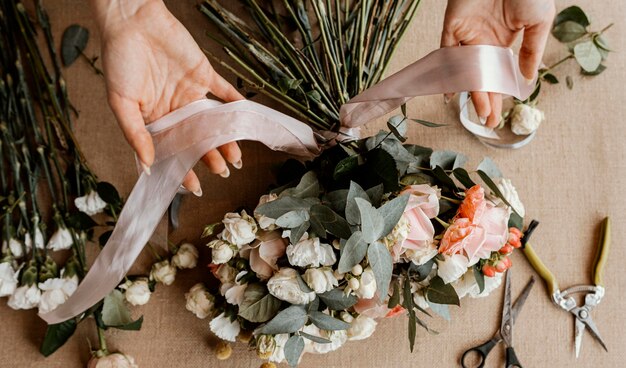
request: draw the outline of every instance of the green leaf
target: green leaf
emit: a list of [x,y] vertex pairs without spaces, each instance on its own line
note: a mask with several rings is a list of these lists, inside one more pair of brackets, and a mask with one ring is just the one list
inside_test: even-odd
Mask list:
[[295,210],[286,213],[282,215],[277,219],[276,219],[275,223],[282,228],[292,228],[297,227],[303,224],[304,222],[309,220],[310,216],[308,211],[304,210]]
[[306,333],[302,331],[299,331],[298,334],[299,335],[307,339],[317,343],[322,344],[332,343],[332,341],[328,339]]
[[410,281],[409,277],[405,277],[404,281],[403,290],[403,301],[402,305],[407,311],[409,315],[408,322],[408,334],[411,352],[413,352],[414,347],[415,343],[416,333],[416,317],[414,307],[413,296],[411,292],[411,288]]
[[498,167],[492,159],[486,156],[478,166],[476,170],[480,170],[484,172],[492,178],[501,178],[503,175],[499,168]]
[[398,223],[406,208],[409,199],[409,195],[401,195],[386,203],[381,207],[377,210],[383,219],[384,222],[384,226],[378,238],[383,237],[388,235]]
[[138,331],[141,329],[143,321],[143,316],[142,316],[136,320],[129,323],[123,325],[111,326],[106,326],[113,328],[121,330]]
[[101,247],[105,246],[113,231],[112,230],[108,230],[100,235],[98,240]]
[[263,323],[269,320],[276,315],[281,305],[281,301],[268,293],[267,289],[264,285],[257,283],[247,285],[244,293],[243,302],[239,307],[239,311],[238,315],[251,322]]
[[350,328],[350,324],[326,314],[318,311],[315,311],[311,313],[310,312],[309,316],[313,324],[319,328],[323,330],[333,331],[338,330],[345,330]]
[[78,211],[73,213],[68,217],[67,222],[68,226],[77,230],[81,230],[86,231],[98,225],[90,216],[82,212]]
[[584,75],[589,76],[595,76],[601,74],[607,67],[601,64],[600,64],[596,70],[592,72],[588,72],[583,69],[581,69],[581,73]]
[[368,168],[372,174],[380,179],[384,185],[385,191],[388,192],[394,191],[398,189],[398,170],[396,161],[393,156],[383,149],[379,149],[371,150],[368,154],[368,162],[369,166]]
[[48,325],[44,339],[40,348],[40,353],[46,357],[49,356],[65,344],[69,338],[73,335],[77,327],[77,323],[75,319],[71,319],[60,323]]
[[367,253],[368,243],[363,240],[363,235],[360,231],[356,231],[351,235],[342,249],[338,267],[338,271],[342,273],[346,273],[350,271],[352,267],[361,262]]
[[384,194],[384,186],[383,184],[379,184],[366,190],[366,192],[371,202],[374,207],[378,207],[379,206],[381,201]]
[[435,263],[435,259],[434,258],[430,260],[423,264],[418,266],[413,263],[410,264],[409,269],[409,274],[413,274],[417,275],[417,279],[416,281],[420,282],[426,279],[430,274],[432,270]]
[[133,322],[131,316],[130,312],[127,306],[124,302],[124,296],[119,290],[115,289],[105,297],[102,312],[102,320],[105,325],[109,327],[122,326]]
[[435,177],[440,183],[441,186],[444,186],[449,188],[454,191],[458,190],[457,186],[444,170],[441,166],[436,166],[433,170],[432,172]]
[[336,213],[330,208],[326,206],[317,204],[312,206],[310,212],[311,216],[322,224],[326,231],[340,238],[346,239],[351,236],[352,233],[349,225],[347,221]]
[[510,214],[508,225],[509,228],[514,227],[520,230],[520,231],[523,230],[523,218],[518,214],[514,212]]
[[205,238],[213,235],[216,234],[218,228],[222,226],[222,222],[218,222],[216,223],[210,224],[205,226],[201,235],[201,238]]
[[590,23],[585,13],[580,7],[576,6],[571,6],[558,13],[554,21],[554,25],[558,25],[563,23],[567,21],[571,21],[576,23],[582,26],[582,27],[586,27],[590,25]]
[[437,166],[439,166],[445,170],[452,170],[459,167],[463,167],[467,161],[467,157],[465,155],[452,151],[443,150],[445,151],[434,151],[430,157],[430,166],[433,170]]
[[361,160],[360,155],[353,155],[355,156],[350,156],[340,161],[335,167],[333,174],[333,178],[337,181],[358,167]]
[[341,212],[345,212],[348,193],[348,189],[342,189],[330,192],[325,195],[325,202],[328,202],[335,211]]
[[416,158],[417,165],[421,166],[425,166],[430,157],[433,152],[434,151],[430,148],[417,145],[404,145],[405,149]]
[[320,190],[319,182],[316,175],[314,171],[310,171],[303,175],[298,184],[295,188],[289,188],[280,193],[280,197],[290,196],[300,198],[314,197],[318,197]]
[[400,290],[399,279],[396,279],[396,281],[392,283],[393,290],[387,306],[388,306],[389,309],[393,309],[395,307],[400,304]]
[[426,299],[432,303],[454,305],[460,306],[460,301],[458,296],[454,288],[451,284],[446,284],[438,275],[431,280],[430,285],[426,288],[425,295]]
[[382,216],[368,201],[361,198],[355,198],[360,213],[362,237],[365,242],[370,243],[379,239],[385,226],[384,220]]
[[86,47],[89,39],[89,30],[75,23],[64,30],[61,45],[61,58],[64,66],[69,66],[79,57]]
[[322,294],[318,294],[319,297],[329,309],[342,311],[347,309],[355,305],[358,301],[357,297],[351,294],[345,295],[344,291],[340,288],[336,288]]
[[574,46],[574,55],[577,61],[582,69],[588,72],[592,72],[596,71],[601,64],[602,60],[602,57],[596,45],[591,41],[585,41],[587,42],[582,42]]
[[308,202],[301,198],[285,196],[259,206],[256,210],[257,213],[261,214],[273,219],[277,219],[284,214],[292,211],[305,210],[305,211],[309,209],[310,205]]
[[107,203],[111,205],[115,205],[120,203],[121,199],[117,190],[113,185],[107,182],[99,182],[97,185],[97,192],[101,199]]
[[559,82],[556,76],[550,73],[546,73],[548,74],[543,75],[542,79],[548,83],[553,84],[558,84]]
[[310,225],[309,221],[305,221],[305,222],[301,224],[301,225],[291,229],[290,236],[289,235],[290,241],[293,245],[294,244],[298,243],[302,238],[304,234],[308,229]]
[[479,264],[472,266],[474,276],[476,281],[479,288],[479,293],[483,293],[485,286],[485,277],[479,267]]
[[306,311],[300,306],[293,305],[281,311],[271,320],[268,323],[261,327],[259,332],[263,334],[268,334],[272,335],[284,333],[293,333],[299,330],[304,326],[308,319]]
[[468,189],[476,185],[474,181],[471,178],[469,174],[465,169],[461,168],[457,168],[453,170],[453,174],[458,181],[467,189]]
[[572,88],[573,90],[573,81],[572,77],[568,75],[566,78],[566,84],[567,88],[571,90]]
[[403,176],[400,181],[400,185],[401,184],[405,186],[412,185],[427,184],[431,184],[434,179],[429,176],[422,173],[412,173]]
[[355,225],[360,223],[360,213],[355,198],[361,198],[369,202],[370,198],[366,192],[355,182],[351,181],[350,186],[348,192],[345,210],[346,220],[351,224]]
[[291,367],[295,367],[298,363],[303,350],[305,345],[303,337],[298,335],[294,335],[289,338],[285,344],[284,349],[284,355],[287,362]]
[[581,25],[572,21],[566,21],[558,25],[553,28],[552,33],[555,38],[564,43],[575,41],[583,36],[587,33],[586,29]]
[[[400,142],[404,142],[408,139],[403,135],[406,134],[406,118],[400,115],[397,115],[390,118],[387,123],[387,127]],[[404,131],[404,133],[400,131]]]
[[281,91],[282,92],[286,94],[287,93],[291,90],[295,90],[296,89],[301,85],[302,81],[303,80],[299,80],[287,78],[282,78],[278,80],[278,86]]
[[448,305],[433,303],[429,301],[427,301],[428,304],[432,311],[443,318],[444,319],[448,321],[450,321],[450,315]]
[[515,214],[519,215],[515,209],[506,199],[501,192],[497,186],[488,175],[484,172],[480,170],[476,171],[486,185],[490,188],[492,192],[502,200]]
[[443,127],[448,125],[446,124],[436,123],[420,119],[411,118],[410,120],[417,123],[427,127],[434,128]]
[[376,241],[368,247],[367,255],[369,263],[373,271],[375,277],[378,293],[381,301],[387,297],[388,288],[391,280],[393,268],[393,261],[390,253],[386,246],[383,243]]

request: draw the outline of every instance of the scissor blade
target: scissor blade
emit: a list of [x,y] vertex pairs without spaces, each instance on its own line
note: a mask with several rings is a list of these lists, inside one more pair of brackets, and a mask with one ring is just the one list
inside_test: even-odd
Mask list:
[[580,320],[577,317],[575,320],[575,355],[577,359],[579,356],[582,343],[582,338],[584,333],[585,327],[585,323]]
[[512,308],[512,325],[516,322],[517,317],[524,305],[535,282],[534,275],[531,278],[515,301]]
[[[590,316],[583,321],[585,325],[589,328],[589,331],[593,337],[597,340],[604,349],[608,352],[608,349],[603,341],[597,328],[594,322],[591,318]],[[578,324],[578,319],[577,322]]]
[[508,346],[512,346],[512,326],[511,301],[511,283],[510,279],[511,271],[510,269],[506,272],[505,281],[505,291],[503,304],[502,311],[502,316],[500,330],[501,335],[504,341]]

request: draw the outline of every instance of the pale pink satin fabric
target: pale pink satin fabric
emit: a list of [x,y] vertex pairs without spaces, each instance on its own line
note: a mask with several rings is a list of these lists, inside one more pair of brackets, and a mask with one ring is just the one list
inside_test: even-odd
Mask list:
[[[186,106],[167,115],[148,126],[155,146],[155,162],[151,169],[152,175],[141,174],[122,211],[112,235],[74,294],[55,310],[39,315],[49,324],[59,323],[79,315],[109,294],[124,277],[149,239],[182,182],[184,176],[206,152],[226,143],[239,140],[253,140],[261,142],[273,149],[283,151],[304,159],[314,158],[320,151],[310,127],[286,115],[251,101],[240,101],[224,104],[210,100],[201,100]],[[525,99],[533,88],[525,84],[517,67],[517,61],[510,50],[492,46],[464,46],[437,50],[354,98],[341,108],[342,125],[346,128],[355,128],[392,110],[413,97],[447,92],[472,91],[494,91]]]

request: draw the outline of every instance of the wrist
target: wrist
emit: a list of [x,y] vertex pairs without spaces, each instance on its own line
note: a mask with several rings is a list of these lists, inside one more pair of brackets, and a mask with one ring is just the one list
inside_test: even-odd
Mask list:
[[127,22],[135,17],[144,9],[148,7],[161,6],[165,8],[162,0],[89,0],[90,5],[95,16],[96,24],[101,34],[104,35],[107,31],[121,27]]

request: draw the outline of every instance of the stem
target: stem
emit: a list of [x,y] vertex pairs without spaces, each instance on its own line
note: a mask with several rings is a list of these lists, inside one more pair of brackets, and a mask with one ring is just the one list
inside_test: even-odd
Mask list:
[[100,352],[105,356],[109,354],[107,347],[104,331],[105,330],[98,326],[97,329],[98,334],[99,346],[100,347],[99,352]]
[[462,202],[461,200],[456,199],[447,197],[442,195],[441,198],[452,203],[459,204],[463,203]]

